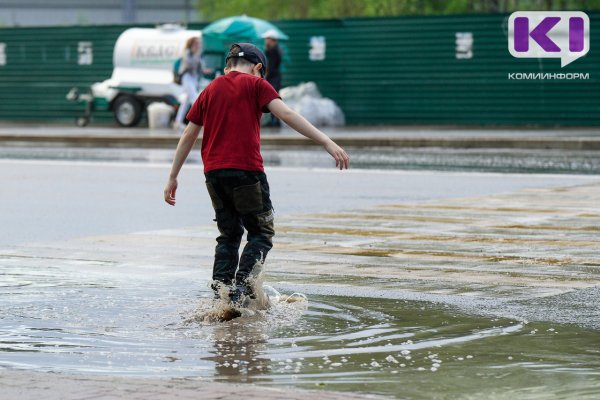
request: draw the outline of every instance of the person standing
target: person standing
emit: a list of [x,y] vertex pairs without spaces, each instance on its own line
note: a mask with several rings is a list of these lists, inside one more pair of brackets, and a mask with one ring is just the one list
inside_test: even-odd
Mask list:
[[[276,30],[268,30],[263,36],[265,39],[265,55],[267,60],[266,73],[265,79],[270,83],[277,92],[280,92],[282,78],[280,69],[282,58],[282,52],[278,42],[278,36]],[[280,126],[280,120],[271,113],[271,120],[269,124],[271,126]]]
[[187,40],[183,56],[179,65],[178,75],[180,76],[182,86],[186,95],[186,100],[180,104],[174,123],[174,128],[181,131],[184,127],[184,118],[188,109],[199,96],[199,81],[203,71],[200,54],[200,45],[198,37],[193,37]]

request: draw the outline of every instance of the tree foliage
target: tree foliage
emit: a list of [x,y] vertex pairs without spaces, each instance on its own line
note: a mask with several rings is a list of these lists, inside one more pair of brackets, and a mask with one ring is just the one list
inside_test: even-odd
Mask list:
[[366,16],[371,17],[414,15],[458,14],[469,13],[490,13],[535,10],[543,11],[548,10],[585,10],[600,9],[600,0],[423,0],[197,0],[197,8],[203,20],[209,21],[229,16],[245,14],[260,18],[271,20],[288,19],[310,19],[356,17]]

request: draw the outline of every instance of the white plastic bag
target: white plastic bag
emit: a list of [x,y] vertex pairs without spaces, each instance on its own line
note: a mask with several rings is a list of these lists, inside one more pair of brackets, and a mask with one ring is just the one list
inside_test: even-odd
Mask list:
[[308,121],[317,126],[345,126],[345,117],[340,107],[332,100],[328,98],[323,98],[317,86],[314,82],[306,82],[298,85],[284,88],[279,93],[288,106],[305,117]]

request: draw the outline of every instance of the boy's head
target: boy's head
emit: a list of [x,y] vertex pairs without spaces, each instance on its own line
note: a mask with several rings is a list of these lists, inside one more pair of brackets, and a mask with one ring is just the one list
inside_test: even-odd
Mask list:
[[233,70],[248,70],[252,75],[259,76],[264,78],[266,63],[266,59],[262,51],[252,44],[248,43],[237,43],[232,45],[226,58],[226,66],[225,68],[226,72]]

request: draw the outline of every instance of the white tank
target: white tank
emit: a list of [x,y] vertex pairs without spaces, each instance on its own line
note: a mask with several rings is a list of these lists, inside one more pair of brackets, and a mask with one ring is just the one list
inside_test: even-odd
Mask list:
[[170,70],[175,60],[182,56],[186,42],[189,38],[196,37],[201,41],[201,31],[188,30],[176,25],[164,25],[158,28],[130,28],[123,32],[119,37],[115,45],[113,55],[113,64],[115,68],[167,69]]
[[[176,102],[183,103],[187,100],[187,96],[182,87],[174,82],[173,70],[175,62],[184,54],[185,46],[188,39],[195,37],[199,39],[202,46],[201,31],[188,30],[176,25],[164,25],[156,28],[134,28],[128,29],[121,34],[115,44],[113,55],[113,72],[111,78],[91,85],[93,106],[95,110],[107,110],[112,109],[118,122],[125,126],[132,126],[138,123],[143,109],[147,104],[158,101],[163,101],[169,104]],[[123,98],[116,106],[114,102],[119,98]]]
[[[172,85],[179,86],[173,83],[173,68],[175,61],[183,55],[186,43],[189,38],[196,37],[201,41],[201,31],[184,29],[176,25],[164,25],[158,28],[130,28],[123,32],[119,37],[115,45],[113,55],[113,64],[114,68],[111,80],[113,85],[122,86],[142,87],[144,94],[159,94],[164,93],[165,85]],[[173,89],[178,92],[179,87]],[[154,86],[159,84],[162,88]]]

